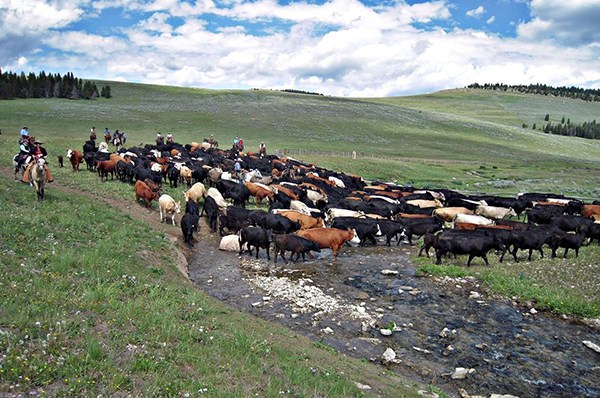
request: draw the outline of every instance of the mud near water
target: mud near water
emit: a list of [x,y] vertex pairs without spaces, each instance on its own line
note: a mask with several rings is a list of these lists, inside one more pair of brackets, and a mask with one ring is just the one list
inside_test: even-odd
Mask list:
[[[331,250],[325,250],[313,260],[288,264],[268,262],[262,250],[258,258],[218,250],[219,238],[203,224],[189,261],[189,275],[194,284],[212,296],[234,307],[265,319],[279,323],[350,356],[364,358],[379,363],[385,350],[390,347],[397,355],[395,360],[384,365],[399,373],[440,387],[453,396],[462,388],[472,395],[509,394],[519,397],[600,397],[600,355],[582,344],[586,339],[600,345],[600,334],[597,330],[544,313],[534,313],[509,301],[489,298],[474,279],[424,278],[415,276],[415,268],[409,260],[413,249],[405,246],[345,247],[334,263]],[[465,379],[452,379],[451,375],[457,367],[474,369]]]

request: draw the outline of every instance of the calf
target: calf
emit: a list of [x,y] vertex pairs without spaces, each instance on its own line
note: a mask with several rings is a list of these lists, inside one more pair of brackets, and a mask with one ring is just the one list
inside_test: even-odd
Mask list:
[[136,197],[136,202],[138,202],[140,198],[144,200],[146,208],[151,208],[151,200],[158,200],[158,193],[153,191],[143,182],[138,180],[136,183],[134,188]]
[[64,166],[64,159],[62,155],[58,155],[58,163],[60,168],[63,168]]
[[186,213],[181,220],[181,229],[183,234],[184,240],[186,244],[191,245],[193,240],[193,232],[198,230],[198,224],[199,218],[197,215]]
[[437,244],[438,240],[438,236],[430,233],[428,233],[423,236],[423,244],[419,251],[418,256],[419,258],[424,250],[425,250],[427,256],[429,259],[429,249]]
[[243,244],[247,243],[248,253],[252,256],[252,247],[256,247],[256,257],[258,260],[259,249],[263,247],[266,251],[268,260],[270,260],[270,244],[273,240],[272,230],[265,231],[264,229],[257,227],[252,227],[248,226],[241,229],[239,241],[240,249],[239,255],[243,254],[242,253]]
[[159,199],[159,210],[161,223],[166,221],[167,218],[171,218],[173,225],[176,225],[175,214],[179,214],[181,210],[181,202],[176,202],[170,195],[162,194]]
[[310,252],[311,251],[321,252],[321,248],[317,242],[295,235],[282,234],[284,235],[276,235],[274,239],[275,247],[275,263],[277,263],[277,258],[280,253],[284,261],[287,263],[284,255],[287,250],[291,251],[290,257],[291,261],[295,261],[293,256],[296,255],[296,260],[302,255],[304,261],[305,259],[305,253],[308,253],[311,258],[314,258]]
[[83,162],[83,154],[77,150],[74,150],[68,149],[66,156],[69,158],[71,164],[74,172],[79,171],[79,164]]
[[342,246],[347,242],[360,243],[353,230],[343,230],[332,228],[316,228],[312,229],[304,230],[298,232],[297,235],[314,241],[318,243],[320,248],[330,248],[333,250],[334,260],[337,259],[337,255]]
[[173,166],[168,169],[167,174],[169,181],[170,187],[175,188],[177,188],[178,183],[180,176],[180,171],[175,167]]

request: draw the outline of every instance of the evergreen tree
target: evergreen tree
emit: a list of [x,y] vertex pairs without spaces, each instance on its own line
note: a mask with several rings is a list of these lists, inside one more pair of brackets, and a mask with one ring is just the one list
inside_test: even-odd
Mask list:
[[549,114],[546,114],[544,120],[545,121],[549,121],[549,116],[550,118]]

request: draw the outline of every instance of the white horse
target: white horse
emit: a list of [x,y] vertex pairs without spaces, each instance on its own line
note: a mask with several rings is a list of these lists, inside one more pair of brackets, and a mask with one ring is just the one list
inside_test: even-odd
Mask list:
[[43,158],[39,158],[36,163],[31,169],[31,181],[33,185],[36,190],[38,203],[44,199],[45,195],[44,187],[46,182],[45,161]]
[[22,161],[20,167],[17,162],[19,155],[21,154],[16,154],[13,158],[13,165],[15,173],[14,174],[14,179],[17,180],[17,176],[20,170],[22,177],[23,175],[25,170],[31,159],[31,155],[26,155],[25,159]]

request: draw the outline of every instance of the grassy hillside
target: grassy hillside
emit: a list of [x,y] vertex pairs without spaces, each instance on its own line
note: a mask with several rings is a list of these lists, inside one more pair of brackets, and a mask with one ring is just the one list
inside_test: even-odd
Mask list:
[[[576,123],[600,117],[600,104],[572,100],[478,90],[454,90],[419,96],[378,99],[348,99],[256,90],[208,90],[110,82],[115,98],[94,101],[46,99],[2,101],[0,109],[0,118],[2,131],[0,157],[6,165],[11,153],[16,152],[16,137],[22,125],[28,125],[34,135],[47,142],[51,153],[63,153],[67,148],[80,146],[87,137],[90,127],[95,126],[99,133],[106,127],[127,132],[129,146],[141,142],[152,142],[157,131],[172,132],[179,142],[197,141],[213,133],[223,147],[228,147],[234,135],[243,137],[248,149],[256,150],[260,141],[265,141],[269,150],[287,148],[365,152],[378,158],[361,162],[350,162],[346,159],[309,157],[303,159],[325,161],[325,166],[341,166],[344,171],[362,173],[367,165],[369,178],[382,178],[422,185],[451,187],[465,190],[515,193],[524,190],[551,190],[588,198],[597,197],[600,178],[600,141],[550,135],[520,127],[524,123],[540,127],[547,112],[555,122],[564,116]],[[468,160],[477,162],[492,172],[480,172],[479,166],[433,165],[411,162],[406,159]]]

